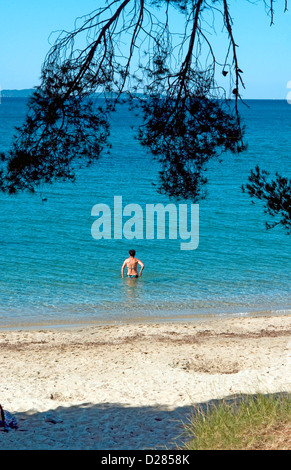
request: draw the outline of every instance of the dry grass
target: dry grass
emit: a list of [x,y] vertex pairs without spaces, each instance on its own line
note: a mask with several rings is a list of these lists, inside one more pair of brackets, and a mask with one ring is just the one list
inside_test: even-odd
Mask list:
[[245,396],[240,396],[227,400],[212,402],[194,409],[193,415],[185,427],[185,431],[189,440],[185,446],[186,450],[291,450],[291,394],[283,394],[265,395],[261,394]]

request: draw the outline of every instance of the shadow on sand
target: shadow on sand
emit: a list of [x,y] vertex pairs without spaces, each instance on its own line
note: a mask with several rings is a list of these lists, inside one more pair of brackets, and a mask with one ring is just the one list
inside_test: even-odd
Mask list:
[[[46,450],[164,450],[173,450],[181,448],[188,438],[184,431],[183,423],[187,423],[196,408],[208,408],[222,401],[235,404],[242,400],[247,395],[236,395],[217,399],[191,406],[180,407],[170,410],[162,405],[152,406],[131,407],[115,403],[96,404],[86,403],[68,407],[64,406],[57,406],[45,412],[32,411],[13,413],[18,421],[18,429],[7,432],[0,432],[0,444],[1,450],[35,450],[39,449]],[[286,394],[282,392],[278,395]]]

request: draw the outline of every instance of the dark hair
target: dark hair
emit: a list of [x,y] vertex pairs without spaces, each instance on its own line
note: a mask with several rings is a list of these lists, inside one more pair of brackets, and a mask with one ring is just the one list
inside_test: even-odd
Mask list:
[[134,257],[136,252],[134,251],[136,250],[129,250],[129,255],[133,257]]

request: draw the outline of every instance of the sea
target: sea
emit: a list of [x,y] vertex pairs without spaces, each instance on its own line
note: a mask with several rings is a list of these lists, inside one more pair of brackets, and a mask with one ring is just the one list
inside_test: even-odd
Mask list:
[[[178,214],[179,204],[186,204],[190,223],[191,201],[176,201],[156,192],[160,167],[153,157],[136,139],[139,118],[125,106],[120,106],[111,119],[110,151],[105,151],[94,165],[78,170],[75,182],[60,182],[42,187],[34,194],[0,195],[0,328],[51,327],[129,322],[172,321],[193,321],[197,319],[267,314],[282,315],[291,313],[291,238],[281,225],[266,231],[265,222],[271,221],[260,202],[252,203],[248,195],[242,192],[241,186],[247,183],[250,172],[257,164],[268,171],[290,177],[291,159],[291,106],[286,100],[249,100],[240,104],[240,110],[246,129],[247,150],[239,155],[227,153],[209,163],[206,174],[208,181],[206,198],[199,202],[199,228],[196,221],[195,249],[181,249],[182,240],[178,229],[176,238],[170,238],[168,232],[169,218],[165,217],[165,235],[160,239],[156,229],[153,238],[146,237],[146,206],[152,204],[174,204]],[[8,150],[11,145],[16,126],[20,126],[25,118],[27,98],[2,98],[0,106],[0,151]],[[143,225],[138,234],[132,225],[132,237],[114,234],[114,203],[116,196],[122,204],[123,213],[119,213],[119,223],[123,228],[135,213],[129,210],[138,206]],[[136,255],[145,265],[142,277],[135,279],[121,278],[121,266],[130,249],[136,249]],[[92,227],[98,218],[94,209],[101,204],[110,212],[112,237],[95,239]],[[99,232],[106,226],[99,224]]]

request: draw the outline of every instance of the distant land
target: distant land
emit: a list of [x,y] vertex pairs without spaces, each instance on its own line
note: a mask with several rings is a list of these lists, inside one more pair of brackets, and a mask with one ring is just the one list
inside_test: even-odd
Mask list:
[[[1,90],[0,88],[0,96],[3,98],[22,98],[20,97],[26,98],[31,96],[35,90],[36,89],[25,89],[17,90],[19,89],[9,90]],[[141,93],[135,93],[136,96],[142,97],[144,95]],[[104,96],[103,93],[97,93],[99,97],[103,97]],[[127,93],[122,93],[122,95],[125,94]]]
[[0,90],[0,94],[2,98],[7,98],[20,97],[27,98],[25,97],[30,97],[35,90],[33,89],[24,89],[20,90],[14,89],[16,90]]

